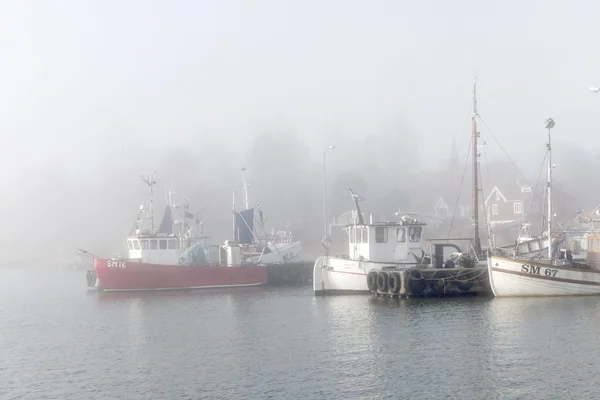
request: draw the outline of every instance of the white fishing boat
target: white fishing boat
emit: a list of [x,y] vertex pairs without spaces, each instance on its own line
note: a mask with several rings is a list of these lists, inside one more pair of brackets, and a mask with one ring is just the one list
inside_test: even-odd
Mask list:
[[[575,262],[570,253],[554,251],[558,244],[556,240],[552,240],[552,245],[546,247],[547,254],[543,258],[539,252],[537,257],[526,257],[507,254],[499,249],[494,251],[488,259],[488,269],[492,293],[497,297],[580,295],[600,294],[600,271],[597,267],[598,258],[596,252],[600,250],[600,241],[597,235],[588,235],[587,258],[584,262]],[[553,237],[552,188],[551,130],[555,124],[552,119],[548,118],[545,125],[548,130],[547,154],[547,226],[546,237]]]
[[343,256],[324,256],[317,259],[313,269],[313,289],[316,295],[329,294],[348,294],[371,293],[378,289],[382,291],[390,290],[393,295],[400,289],[401,271],[412,271],[419,275],[417,269],[450,268],[466,263],[472,267],[472,263],[456,244],[446,241],[435,244],[431,242],[425,247],[423,236],[425,224],[407,216],[403,216],[399,222],[364,222],[358,203],[358,196],[351,192],[356,204],[356,210],[353,214],[355,222],[345,228],[348,238],[348,254]]

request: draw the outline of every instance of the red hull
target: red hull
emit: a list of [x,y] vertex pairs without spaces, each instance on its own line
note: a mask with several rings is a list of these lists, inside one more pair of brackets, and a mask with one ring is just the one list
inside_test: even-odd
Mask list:
[[153,290],[226,287],[263,285],[267,283],[267,270],[265,266],[238,266],[234,267],[218,266],[193,266],[149,264],[131,261],[94,258],[94,267],[102,290]]

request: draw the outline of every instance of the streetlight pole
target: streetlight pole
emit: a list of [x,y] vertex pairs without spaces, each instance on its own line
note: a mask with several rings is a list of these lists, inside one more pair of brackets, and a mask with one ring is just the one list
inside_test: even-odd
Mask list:
[[323,193],[324,197],[323,201],[324,223],[324,235],[323,239],[322,244],[325,249],[325,256],[328,257],[329,253],[329,244],[328,225],[327,202],[327,180],[326,159],[327,151],[335,149],[335,146],[331,145],[324,149],[323,154]]

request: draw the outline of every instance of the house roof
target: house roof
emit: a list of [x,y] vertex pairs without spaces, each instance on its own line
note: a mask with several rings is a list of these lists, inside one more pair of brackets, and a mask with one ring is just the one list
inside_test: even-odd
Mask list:
[[[522,201],[528,199],[532,194],[533,188],[531,188],[525,184],[521,184],[518,182],[514,182],[510,183],[498,184],[493,185],[491,189],[488,193],[483,202],[486,204],[491,200],[492,196],[499,192],[499,193],[503,200],[508,202],[513,201]],[[527,192],[522,191],[523,188],[530,188],[531,190]]]

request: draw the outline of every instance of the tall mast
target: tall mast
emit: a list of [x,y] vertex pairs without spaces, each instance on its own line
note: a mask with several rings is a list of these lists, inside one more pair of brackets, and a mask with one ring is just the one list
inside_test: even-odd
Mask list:
[[552,118],[547,118],[545,122],[545,126],[548,130],[548,140],[547,145],[548,154],[547,177],[547,201],[548,205],[547,218],[547,225],[548,247],[548,256],[551,260],[553,256],[552,243],[552,223],[553,219],[552,210],[552,198],[551,194],[552,182],[552,168],[551,135],[551,129],[556,125]]
[[[168,192],[168,206],[170,210],[171,216],[171,223],[172,231],[175,235],[175,219],[173,215],[174,211],[173,199],[173,195],[175,194],[173,189],[173,185],[171,182]],[[181,232],[177,234],[180,238],[182,237]]]
[[246,211],[248,208],[249,210],[248,188],[248,185],[246,180],[245,177],[245,168],[243,168],[241,169],[242,173],[243,186],[244,194],[244,203]]
[[479,197],[478,178],[478,148],[477,144],[478,140],[477,124],[476,120],[477,116],[476,83],[475,80],[473,83],[473,103],[472,126],[472,179],[473,213],[474,235],[474,249],[477,256],[481,253],[481,247],[479,235],[479,207],[478,209],[479,202],[478,195]]
[[232,228],[233,232],[233,240],[236,241],[237,241],[236,229],[236,215],[235,200],[236,196],[235,187],[233,190],[233,201],[232,206],[233,226]]
[[150,208],[151,230],[151,234],[154,234],[154,221],[153,202],[154,184],[155,186],[156,182],[154,178],[154,172],[151,176],[145,177],[142,176],[143,181],[149,186],[149,200]]

